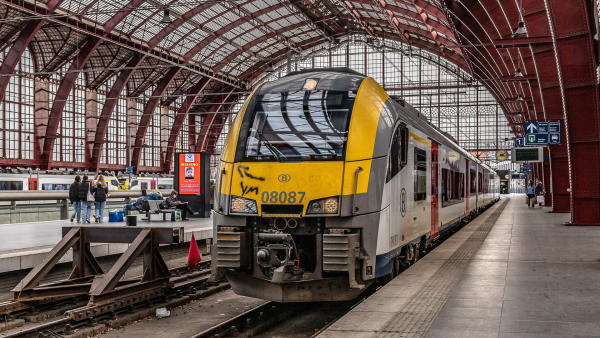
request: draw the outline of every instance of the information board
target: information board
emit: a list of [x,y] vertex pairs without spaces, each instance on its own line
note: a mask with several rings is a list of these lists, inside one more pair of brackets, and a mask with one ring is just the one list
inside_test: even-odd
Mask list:
[[543,147],[516,147],[511,149],[511,160],[513,163],[534,162],[543,162]]
[[193,195],[200,194],[201,180],[201,168],[200,153],[180,153],[179,155],[178,192],[182,195]]
[[[561,126],[560,121],[549,121],[545,122],[526,122],[525,127],[525,145],[552,145],[561,144]],[[518,145],[515,143],[516,146],[520,146]]]

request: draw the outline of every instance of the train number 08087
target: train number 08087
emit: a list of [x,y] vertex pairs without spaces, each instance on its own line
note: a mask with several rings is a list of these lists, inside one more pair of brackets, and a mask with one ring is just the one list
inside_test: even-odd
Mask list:
[[269,191],[264,191],[261,196],[261,200],[263,204],[266,203],[282,203],[280,204],[289,203],[293,204],[296,203],[302,203],[306,192],[297,192],[293,191],[289,192],[281,191],[282,192],[275,191],[267,192]]

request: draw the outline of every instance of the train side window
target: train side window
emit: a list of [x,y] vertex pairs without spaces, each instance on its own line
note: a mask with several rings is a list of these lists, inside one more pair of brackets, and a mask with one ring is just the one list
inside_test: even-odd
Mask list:
[[395,131],[393,135],[391,145],[390,152],[388,160],[388,170],[387,175],[386,182],[388,182],[394,177],[405,167],[407,163],[408,143],[408,130],[406,126],[400,125]]
[[425,150],[415,147],[414,150],[414,200],[417,201],[426,199],[426,186],[427,182],[426,177],[426,160],[427,156]]
[[469,177],[470,179],[470,183],[469,187],[470,193],[475,194],[476,192],[476,171],[472,169],[470,169],[470,173]]

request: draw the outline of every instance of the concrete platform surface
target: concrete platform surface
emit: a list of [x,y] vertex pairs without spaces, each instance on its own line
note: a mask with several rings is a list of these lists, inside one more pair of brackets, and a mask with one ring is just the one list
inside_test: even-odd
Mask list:
[[562,224],[570,219],[569,214],[546,213],[550,208],[528,209],[524,202],[525,195],[511,195],[508,204],[498,203],[350,312],[318,337],[326,337],[426,337],[430,338],[475,337],[519,338],[548,337],[600,337],[600,227],[569,227]]
[[[80,224],[68,220],[0,225],[0,273],[35,267],[62,238],[62,226],[124,226],[126,222]],[[212,218],[193,218],[186,221],[178,222],[152,220],[151,222],[141,220],[144,215],[138,215],[137,227],[184,227],[184,241],[190,241],[192,234],[199,240],[212,238]],[[90,248],[95,257],[121,253],[127,249],[128,244],[111,244],[93,243]],[[70,249],[60,262],[67,262],[72,261],[72,252]]]

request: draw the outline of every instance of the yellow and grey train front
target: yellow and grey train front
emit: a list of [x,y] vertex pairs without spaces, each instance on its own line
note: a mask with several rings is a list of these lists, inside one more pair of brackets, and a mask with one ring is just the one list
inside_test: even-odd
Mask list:
[[355,298],[375,278],[377,237],[390,136],[381,137],[380,130],[389,135],[395,121],[387,121],[381,112],[389,97],[374,80],[350,70],[331,69],[296,72],[258,87],[248,99],[231,126],[222,155],[215,198],[213,258],[213,273],[216,278],[226,277],[237,294],[281,302],[330,301]]

